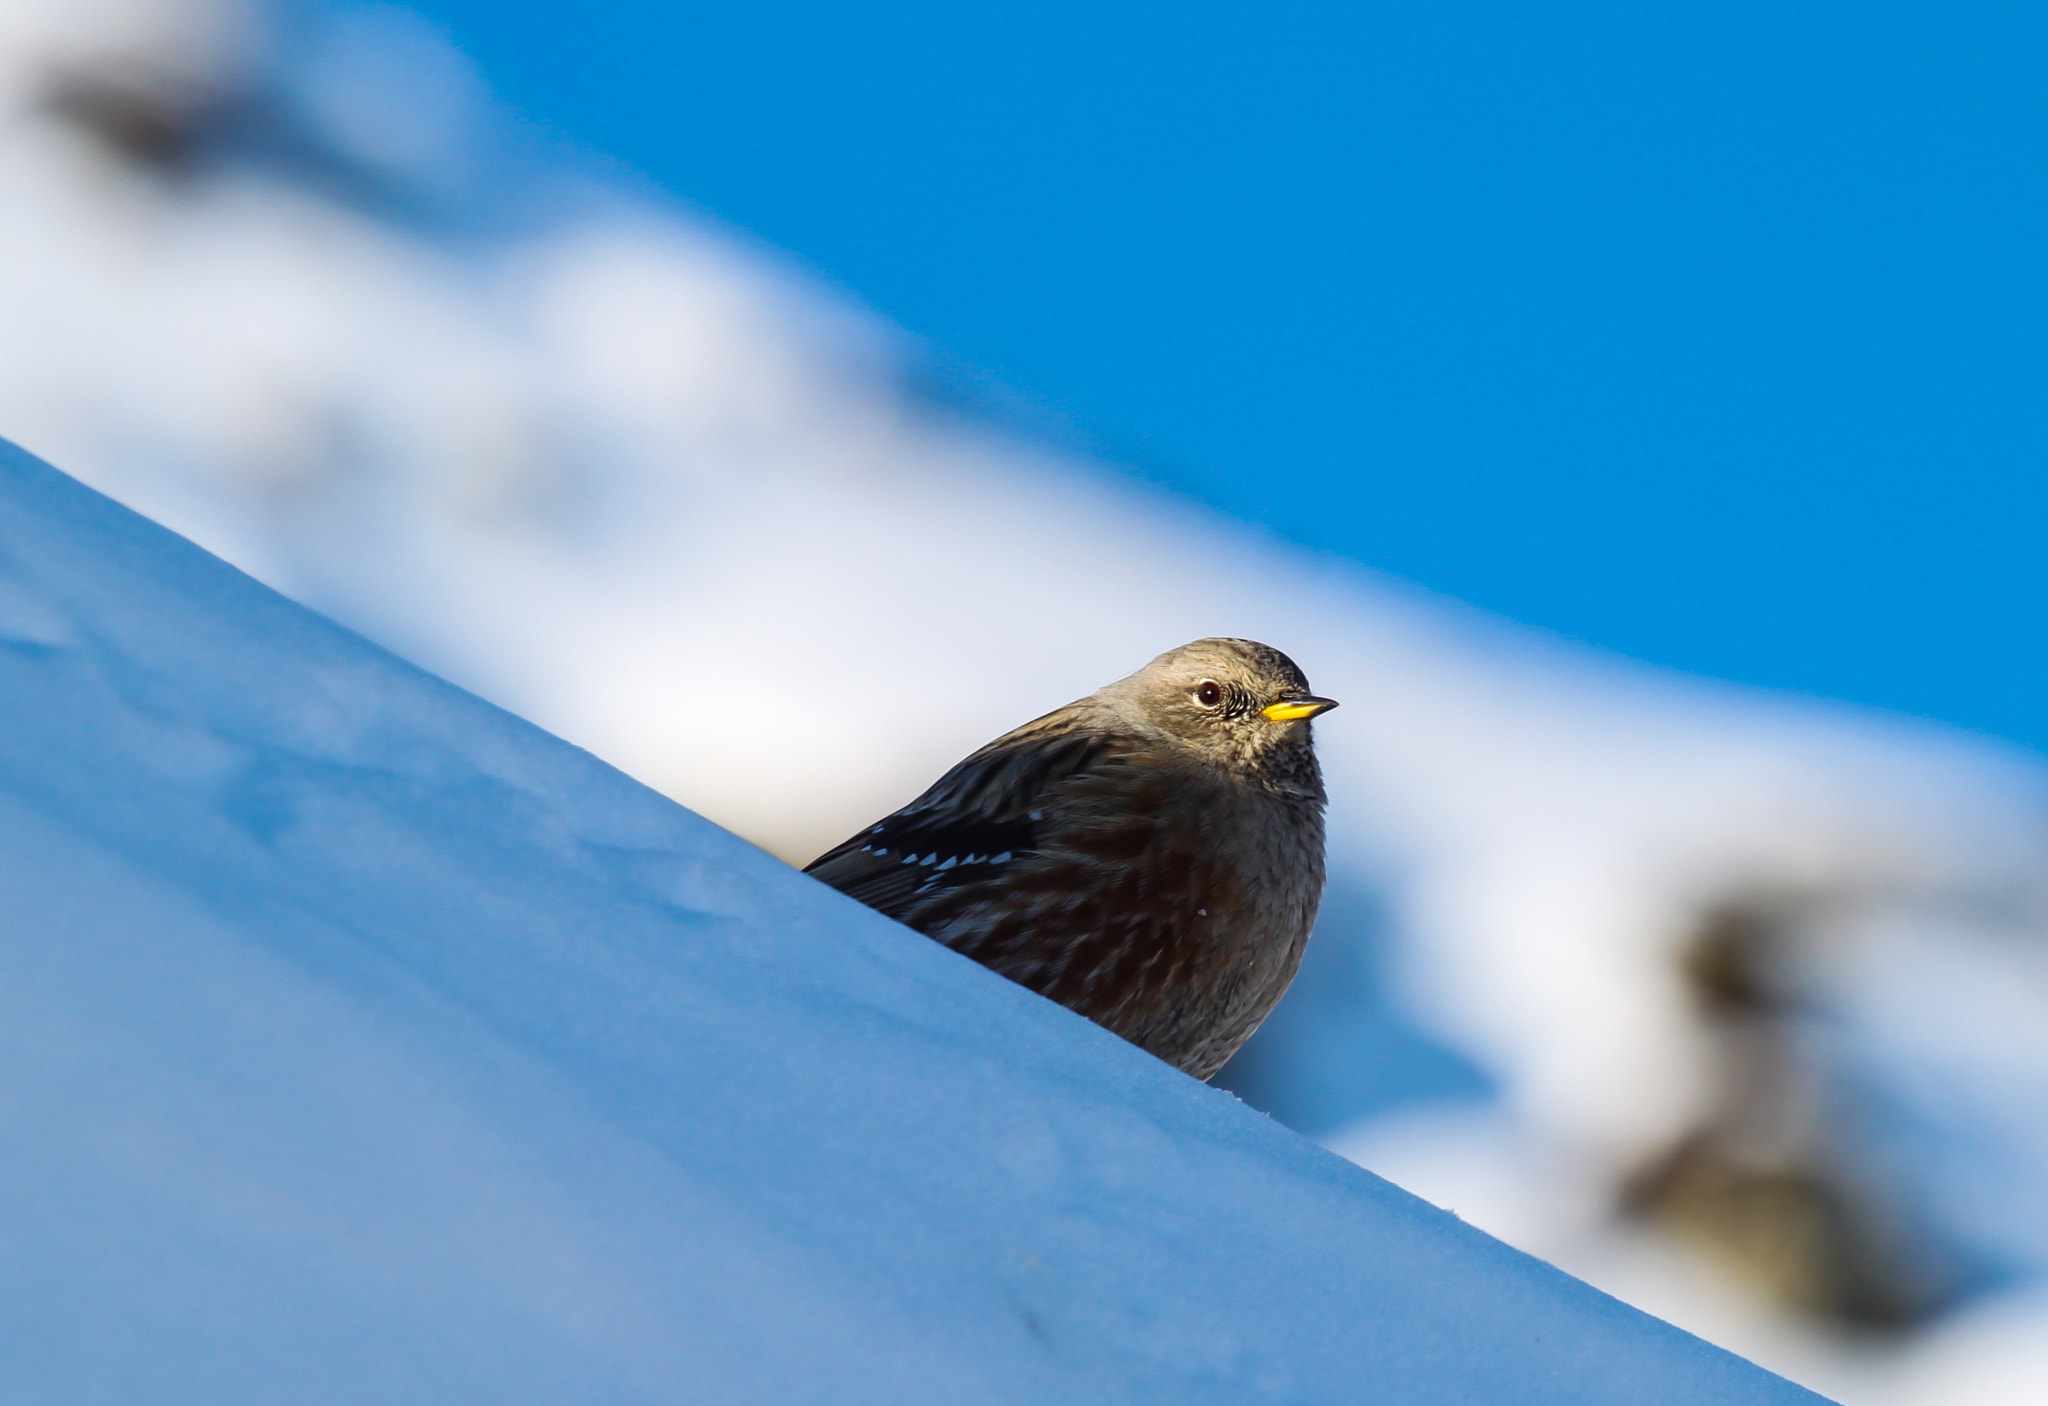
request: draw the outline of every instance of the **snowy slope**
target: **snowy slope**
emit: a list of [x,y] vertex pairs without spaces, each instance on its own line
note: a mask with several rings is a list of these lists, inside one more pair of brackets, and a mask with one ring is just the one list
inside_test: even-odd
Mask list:
[[11,449],[0,458],[0,1000],[0,1178],[8,1399],[22,1402],[549,1401],[1789,1402],[1814,1398],[1509,1250],[1058,1009],[854,905],[574,749],[390,657]]

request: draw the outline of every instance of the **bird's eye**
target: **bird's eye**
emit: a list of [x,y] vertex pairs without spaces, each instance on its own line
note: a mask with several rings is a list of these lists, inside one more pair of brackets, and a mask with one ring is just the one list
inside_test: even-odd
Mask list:
[[1221,687],[1214,681],[1202,681],[1193,691],[1192,696],[1197,703],[1206,708],[1215,708],[1223,701],[1224,693]]

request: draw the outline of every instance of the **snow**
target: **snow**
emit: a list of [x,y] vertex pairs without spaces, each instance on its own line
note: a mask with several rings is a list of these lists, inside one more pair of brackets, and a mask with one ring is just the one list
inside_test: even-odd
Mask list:
[[1088,1024],[826,889],[579,751],[381,652],[12,449],[0,456],[0,912],[0,1115],[10,1399],[18,1401],[1357,1401],[1784,1401],[1814,1398],[1497,1244]]
[[[2048,1149],[2039,1138],[2048,953],[2048,780],[2037,758],[1937,729],[1672,677],[1565,646],[1268,539],[932,402],[899,336],[740,240],[518,133],[466,66],[415,19],[392,7],[271,9],[224,0],[4,0],[0,24],[0,432],[371,638],[573,742],[785,858],[802,860],[871,822],[973,746],[1194,636],[1243,633],[1283,646],[1344,709],[1319,731],[1332,794],[1332,895],[1301,983],[1231,1078],[1301,1127],[1519,1244],[1861,1406],[1958,1400],[1955,1380],[2048,1386],[2040,1353],[2016,1349],[2048,1263]],[[1615,1209],[1628,1178],[1723,1116],[1731,1041],[1700,1016],[1681,967],[1704,922],[1733,908],[1767,915],[1796,995],[1795,1083],[1827,1109],[1804,1130],[1861,1179],[1883,1182],[1966,1292],[1951,1315],[1873,1355],[1706,1278]],[[84,75],[184,137],[173,161],[123,148],[118,127],[50,97]],[[72,626],[20,591],[0,602],[26,649],[54,647]],[[246,815],[288,814],[299,771],[251,783]],[[170,739],[136,764],[207,769],[210,744]]]

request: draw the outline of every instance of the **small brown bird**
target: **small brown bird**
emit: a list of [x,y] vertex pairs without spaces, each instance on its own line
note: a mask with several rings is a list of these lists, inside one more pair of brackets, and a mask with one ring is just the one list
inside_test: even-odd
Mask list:
[[1277,649],[1242,639],[1203,639],[1160,656],[1135,674],[1014,730],[970,755],[909,805],[814,860],[805,872],[1073,1010],[1198,1078],[1207,1079],[1247,1040],[1283,994],[1298,967],[1324,886],[1324,791],[1308,721],[1337,703],[1312,695],[1301,671]]

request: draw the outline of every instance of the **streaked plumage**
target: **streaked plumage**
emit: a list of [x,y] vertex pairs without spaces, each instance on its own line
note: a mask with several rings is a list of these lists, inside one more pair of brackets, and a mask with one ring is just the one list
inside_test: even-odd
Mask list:
[[1124,680],[1033,721],[974,752],[909,805],[816,859],[806,872],[1098,1023],[1201,1079],[1213,1074],[1265,1018],[1296,972],[1324,885],[1323,788],[1307,719],[1335,704],[1313,697],[1301,672],[1282,653],[1250,641],[1209,638],[1167,653]]

